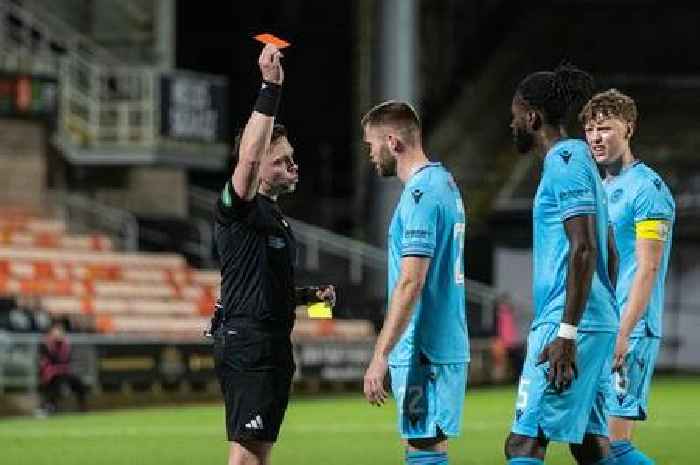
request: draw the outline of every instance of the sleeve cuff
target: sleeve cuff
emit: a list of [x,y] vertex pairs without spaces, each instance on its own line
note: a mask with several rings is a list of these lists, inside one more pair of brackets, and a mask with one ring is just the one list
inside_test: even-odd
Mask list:
[[406,247],[401,250],[401,257],[411,256],[424,257],[432,258],[434,254],[434,249],[427,247],[418,247],[413,246],[409,247]]

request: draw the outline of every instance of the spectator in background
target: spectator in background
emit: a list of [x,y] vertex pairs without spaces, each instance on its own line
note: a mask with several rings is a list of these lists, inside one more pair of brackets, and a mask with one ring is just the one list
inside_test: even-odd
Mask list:
[[56,406],[64,385],[68,386],[77,397],[78,405],[81,411],[86,411],[86,394],[87,388],[80,378],[71,372],[70,362],[71,358],[71,345],[65,334],[63,323],[54,321],[39,349],[39,367],[40,391],[43,397],[43,409],[45,413],[52,413],[56,411]]
[[492,348],[492,352],[496,368],[500,365],[504,377],[505,377],[509,366],[513,377],[508,378],[517,380],[520,376],[524,359],[524,345],[521,339],[514,308],[508,293],[502,293],[498,298],[496,302],[495,315],[495,326],[496,332]]

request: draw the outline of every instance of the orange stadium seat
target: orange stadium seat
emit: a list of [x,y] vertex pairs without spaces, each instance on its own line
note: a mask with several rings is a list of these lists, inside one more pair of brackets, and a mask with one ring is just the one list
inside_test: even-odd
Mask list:
[[201,336],[203,328],[207,325],[219,290],[220,277],[218,271],[190,269],[183,256],[170,253],[126,253],[114,251],[111,239],[101,234],[69,234],[61,221],[34,217],[25,212],[8,209],[0,209],[5,215],[0,216],[0,294],[38,297],[39,306],[50,314],[78,322],[78,328],[95,329],[103,333],[158,334]]
[[157,253],[134,253],[100,252],[70,251],[50,249],[32,248],[0,247],[0,260],[49,261],[53,263],[68,263],[88,265],[99,265],[106,264],[124,267],[174,269],[181,269],[187,266],[186,262],[183,256],[175,254]]

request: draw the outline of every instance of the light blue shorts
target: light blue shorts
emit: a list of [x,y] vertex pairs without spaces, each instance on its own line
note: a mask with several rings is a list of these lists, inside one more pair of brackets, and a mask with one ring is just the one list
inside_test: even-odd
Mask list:
[[467,363],[445,364],[433,364],[426,360],[407,366],[390,366],[391,386],[398,410],[398,428],[402,438],[407,439],[430,438],[437,437],[440,432],[449,437],[457,437],[460,432],[467,377]]
[[624,418],[632,420],[646,420],[647,414],[648,399],[652,377],[660,345],[660,337],[643,337],[631,338],[629,351],[620,370],[612,374],[612,383],[613,389],[608,399],[608,409],[611,416]]
[[557,337],[558,325],[552,324],[544,324],[530,331],[528,339],[528,350],[519,384],[515,418],[511,431],[517,434],[532,437],[543,436],[553,441],[568,443],[581,443],[585,434],[591,434],[607,436],[606,400],[611,390],[610,376],[611,370],[611,361],[616,335],[612,333],[598,332],[578,332],[576,362],[578,375],[569,388],[559,394],[548,382],[546,376],[549,368],[547,363],[536,365],[543,348]]

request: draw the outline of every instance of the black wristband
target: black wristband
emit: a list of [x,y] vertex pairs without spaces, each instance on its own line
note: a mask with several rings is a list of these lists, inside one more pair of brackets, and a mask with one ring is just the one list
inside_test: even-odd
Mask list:
[[267,116],[275,117],[277,113],[278,108],[281,95],[281,85],[264,80],[254,107],[254,110]]

